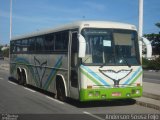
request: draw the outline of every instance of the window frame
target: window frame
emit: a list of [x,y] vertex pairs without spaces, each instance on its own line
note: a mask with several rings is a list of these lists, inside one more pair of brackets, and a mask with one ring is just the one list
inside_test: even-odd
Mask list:
[[[17,50],[16,42],[19,41],[20,41],[21,45],[20,43],[20,48],[24,49],[23,48],[22,40],[23,42],[23,40],[27,40],[27,51],[20,50],[19,52],[13,50],[12,49],[11,54],[18,54],[22,53],[27,54],[53,54],[51,53],[56,54],[67,54],[68,52],[69,43],[70,37],[70,30],[68,29],[60,31],[56,32],[53,32],[45,34],[38,35],[36,36],[28,37],[21,39],[13,40],[9,43],[12,44],[12,48],[16,50]],[[60,39],[63,39],[63,36],[65,40],[62,40],[66,49],[56,49],[56,37],[55,39],[56,34],[60,34]],[[43,43],[42,45],[43,49],[41,50],[37,49],[37,38],[38,38],[41,37],[43,38]],[[47,42],[47,38],[45,37],[50,36],[52,40],[50,41],[53,41],[52,45],[49,47],[54,47],[50,49],[46,49],[47,45],[44,44]],[[67,42],[63,42],[65,41],[67,40]],[[65,35],[65,36],[62,35],[66,34]]]

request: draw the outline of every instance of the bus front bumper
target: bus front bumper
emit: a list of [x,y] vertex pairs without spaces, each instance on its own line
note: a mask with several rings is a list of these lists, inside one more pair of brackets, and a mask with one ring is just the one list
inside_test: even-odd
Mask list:
[[138,86],[136,87],[132,87],[116,88],[109,88],[93,89],[81,89],[80,92],[80,101],[92,101],[107,100],[123,99],[128,99],[132,98],[141,97],[142,95],[142,86]]

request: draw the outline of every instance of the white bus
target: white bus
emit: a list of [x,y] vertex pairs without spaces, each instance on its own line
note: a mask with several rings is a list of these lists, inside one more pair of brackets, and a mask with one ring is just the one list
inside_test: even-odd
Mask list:
[[37,32],[25,35],[15,37],[11,40],[10,45],[11,46],[10,53],[10,71],[11,77],[18,79],[19,84],[24,85],[28,84],[53,93],[56,95],[59,100],[63,101],[67,98],[75,99],[81,101],[89,101],[121,99],[128,99],[142,96],[142,70],[140,54],[139,50],[138,37],[137,31],[134,25],[127,24],[114,22],[98,21],[79,21],[59,27],[52,29]]

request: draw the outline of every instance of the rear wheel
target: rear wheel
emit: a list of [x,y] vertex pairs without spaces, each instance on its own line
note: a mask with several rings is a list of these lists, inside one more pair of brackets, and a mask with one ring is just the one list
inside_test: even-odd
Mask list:
[[18,84],[22,85],[22,75],[19,69],[17,69],[17,78]]
[[57,99],[59,99],[61,101],[66,101],[65,89],[64,84],[62,80],[57,80],[56,84],[57,94]]
[[22,74],[22,85],[26,86],[27,82],[26,84],[26,75],[23,69]]

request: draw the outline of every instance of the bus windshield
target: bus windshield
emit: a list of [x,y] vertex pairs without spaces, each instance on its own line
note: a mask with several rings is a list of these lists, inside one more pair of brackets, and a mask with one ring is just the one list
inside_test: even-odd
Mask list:
[[86,28],[82,30],[82,34],[84,37],[86,41],[86,56],[82,59],[82,63],[84,64],[93,65],[91,64],[98,65],[129,65],[127,66],[135,65],[139,65],[140,63],[139,55],[138,40],[137,32],[133,30],[115,29],[96,29]]

